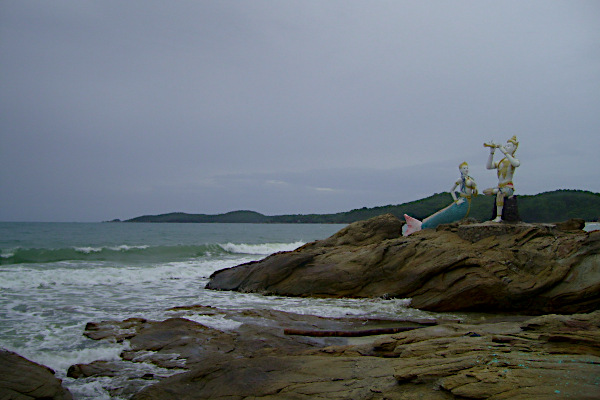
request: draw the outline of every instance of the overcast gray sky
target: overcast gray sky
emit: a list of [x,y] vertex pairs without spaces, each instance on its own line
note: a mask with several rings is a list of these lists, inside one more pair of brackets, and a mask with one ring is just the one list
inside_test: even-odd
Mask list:
[[496,183],[495,171],[485,170],[488,152],[481,143],[493,139],[502,143],[515,134],[521,143],[516,155],[522,162],[515,175],[517,194],[533,194],[558,189],[580,189],[599,192],[600,106],[600,1],[460,1],[248,0],[222,1],[0,0],[0,221],[98,221],[177,211],[213,214],[248,208],[268,215],[326,213],[408,202],[450,189],[459,176],[458,163],[467,161],[481,190]]

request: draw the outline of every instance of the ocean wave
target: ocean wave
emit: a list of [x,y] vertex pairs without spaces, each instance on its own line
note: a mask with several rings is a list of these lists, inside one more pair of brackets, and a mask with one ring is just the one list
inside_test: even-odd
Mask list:
[[587,223],[586,224],[584,230],[589,232],[597,230],[600,230],[600,222],[589,222]]
[[23,264],[18,266],[0,269],[0,289],[19,290],[34,289],[40,293],[49,290],[67,290],[74,294],[78,289],[84,292],[92,287],[103,287],[109,292],[117,289],[112,288],[124,285],[134,287],[154,288],[163,286],[167,282],[172,282],[168,285],[176,285],[187,286],[192,282],[200,286],[214,271],[232,266],[237,264],[251,261],[252,257],[239,257],[233,260],[211,260],[172,262],[152,265],[141,264],[137,266],[126,266],[112,265],[102,262],[78,264],[66,262],[53,264],[45,269],[36,265],[32,266]]
[[106,249],[120,252],[139,249],[146,249],[150,247],[146,245],[138,246],[120,245],[120,246],[98,247],[75,247],[74,249],[78,252],[87,253],[85,254],[93,253],[97,253],[101,252]]
[[186,245],[164,246],[132,245],[102,246],[84,246],[54,249],[40,248],[20,248],[0,250],[0,265],[35,263],[40,264],[68,261],[103,261],[126,262],[161,262],[191,260],[201,258],[230,254],[268,255],[276,252],[292,250],[304,244],[303,242],[288,243],[238,244],[233,243],[219,244]]
[[205,256],[215,252],[223,252],[219,245],[182,246],[134,246],[122,245],[103,247],[85,246],[53,249],[43,248],[19,248],[3,251],[0,260],[0,264],[16,264],[33,263],[40,264],[67,261],[149,261],[154,260],[158,261],[190,259]]
[[253,244],[239,244],[229,243],[220,245],[224,250],[230,253],[239,254],[266,255],[284,251],[292,251],[305,244],[304,242],[296,242],[292,243],[275,243]]

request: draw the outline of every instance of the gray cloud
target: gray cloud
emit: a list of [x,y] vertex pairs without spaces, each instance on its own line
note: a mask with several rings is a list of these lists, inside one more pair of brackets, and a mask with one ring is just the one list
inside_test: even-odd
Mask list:
[[600,110],[600,7],[595,1],[464,2],[362,1],[193,1],[176,3],[159,1],[38,1],[4,1],[0,3],[0,220],[92,221],[174,211],[215,213],[248,208],[268,214],[337,212],[353,208],[401,203],[449,189],[458,172],[455,166],[467,159],[480,187],[494,184],[494,173],[483,168],[487,154],[481,144],[488,139],[504,140],[516,133],[522,144],[517,153],[523,163],[516,175],[517,190],[529,194],[566,187],[600,192],[596,169],[599,144]]

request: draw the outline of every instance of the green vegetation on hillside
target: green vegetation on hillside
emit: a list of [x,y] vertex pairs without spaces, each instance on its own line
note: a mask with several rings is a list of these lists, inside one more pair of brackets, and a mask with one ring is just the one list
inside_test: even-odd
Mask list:
[[[399,205],[392,205],[370,208],[364,208],[333,214],[307,214],[268,216],[252,211],[235,211],[219,215],[175,213],[143,216],[131,219],[124,222],[219,223],[340,223],[345,224],[367,219],[383,214],[390,213],[402,219],[403,214],[407,214],[419,219],[423,219],[450,204],[451,198],[449,193],[445,192],[432,195],[423,199]],[[572,218],[582,218],[588,221],[598,221],[600,216],[600,193],[577,190],[559,190],[535,195],[518,195],[519,212],[522,220],[526,222],[555,222],[562,221]],[[481,221],[489,220],[492,215],[494,204],[494,197],[480,195],[473,199],[469,216]]]
[[269,223],[271,218],[257,212],[251,211],[234,211],[229,213],[215,215],[199,214],[190,214],[179,212],[165,214],[141,216],[125,221],[126,222],[150,222],[173,223]]

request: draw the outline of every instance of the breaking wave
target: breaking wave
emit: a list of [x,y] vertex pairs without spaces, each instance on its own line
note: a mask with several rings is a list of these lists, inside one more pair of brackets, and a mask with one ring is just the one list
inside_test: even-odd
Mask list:
[[233,254],[268,255],[276,252],[293,250],[303,245],[303,242],[288,243],[238,244],[233,243],[192,245],[160,246],[152,246],[140,245],[136,246],[126,245],[99,247],[86,246],[54,249],[38,248],[20,248],[5,250],[0,249],[0,265],[34,263],[40,264],[67,261],[87,261],[142,262],[179,261]]
[[222,249],[229,253],[238,254],[267,255],[269,255],[278,252],[287,251],[291,251],[305,244],[304,242],[296,242],[292,243],[274,243],[252,244],[237,244],[229,243],[221,245]]

